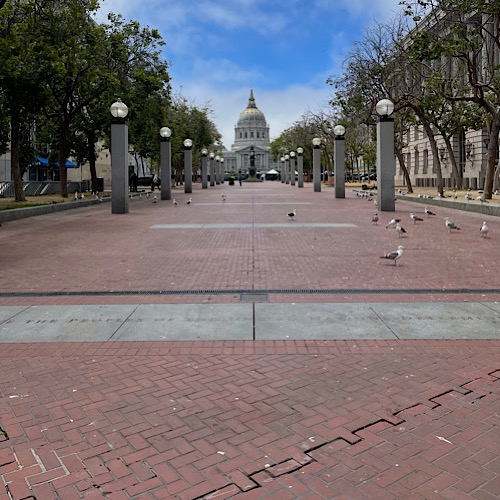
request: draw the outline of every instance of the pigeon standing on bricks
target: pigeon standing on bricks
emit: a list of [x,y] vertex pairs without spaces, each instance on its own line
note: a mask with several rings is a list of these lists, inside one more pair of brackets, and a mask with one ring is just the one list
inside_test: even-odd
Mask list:
[[423,221],[423,219],[421,217],[417,216],[412,213],[410,213],[410,217],[414,222],[415,225],[417,221],[418,222]]
[[460,230],[460,228],[456,226],[454,222],[451,221],[449,217],[445,217],[445,224],[451,234],[452,229]]
[[376,226],[377,225],[379,218],[377,213],[375,213],[372,217],[372,224],[373,222]]
[[291,220],[294,220],[294,218],[296,215],[296,210],[295,208],[292,212],[288,212],[287,215]]
[[435,216],[436,214],[428,209],[429,208],[425,207],[424,210],[428,217],[431,216]]

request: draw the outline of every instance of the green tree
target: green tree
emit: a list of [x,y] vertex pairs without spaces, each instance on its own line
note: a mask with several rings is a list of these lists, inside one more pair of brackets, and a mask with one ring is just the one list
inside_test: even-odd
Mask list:
[[498,29],[500,13],[500,0],[476,0],[469,2],[458,0],[403,0],[407,14],[420,23],[411,35],[412,43],[411,55],[413,59],[433,66],[440,63],[443,59],[450,62],[454,73],[465,76],[460,85],[453,87],[453,91],[447,94],[446,98],[451,102],[470,102],[479,105],[488,116],[486,120],[486,130],[489,136],[488,159],[484,190],[484,198],[491,198],[494,185],[498,183],[497,155],[499,142],[500,124],[500,66],[497,59],[497,55],[500,48],[500,30]]

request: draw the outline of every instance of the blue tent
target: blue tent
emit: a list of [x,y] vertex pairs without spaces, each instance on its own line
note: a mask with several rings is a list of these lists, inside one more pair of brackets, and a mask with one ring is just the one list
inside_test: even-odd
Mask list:
[[[35,161],[42,166],[48,166],[48,159],[43,157],[37,156],[35,156]],[[69,160],[66,160],[66,167],[69,168],[76,168],[76,164]],[[57,162],[53,165],[58,166],[59,166],[58,162]]]

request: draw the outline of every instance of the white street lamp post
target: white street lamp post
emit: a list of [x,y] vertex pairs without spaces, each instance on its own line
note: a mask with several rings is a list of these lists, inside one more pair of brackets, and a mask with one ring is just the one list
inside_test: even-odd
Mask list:
[[303,148],[298,146],[297,150],[298,158],[298,188],[303,188]]
[[208,186],[208,181],[207,162],[208,150],[204,147],[201,152],[202,156],[201,172],[202,180],[202,189],[206,189]]
[[314,138],[312,142],[313,144],[313,178],[314,192],[321,192],[321,148],[320,150],[321,142],[321,138]]
[[128,156],[128,126],[125,120],[128,113],[128,108],[119,98],[117,101],[111,105],[110,109],[113,119],[111,126],[111,155],[112,199],[112,213],[129,213],[129,200],[128,193],[129,189]]
[[334,174],[335,194],[335,198],[345,198],[345,131],[346,133],[345,127],[341,125],[338,125],[334,127],[335,140],[334,153]]
[[160,146],[160,168],[161,190],[161,200],[171,200],[171,145],[170,138],[172,131],[167,127],[161,127],[160,132],[161,139]]
[[185,139],[183,143],[184,147],[184,187],[185,185],[184,193],[192,193],[192,147],[193,143],[191,139]]
[[293,150],[291,153],[290,151],[290,184],[293,186],[295,186],[295,160],[296,154]]
[[215,184],[215,169],[214,162],[215,154],[212,152],[211,151],[209,155],[210,167],[210,186],[214,186]]
[[377,103],[376,110],[379,115],[379,120],[377,124],[377,162],[376,166],[377,174],[377,202],[379,211],[395,211],[395,169],[394,146],[394,120],[391,116],[394,110],[394,104],[388,99],[383,99]]

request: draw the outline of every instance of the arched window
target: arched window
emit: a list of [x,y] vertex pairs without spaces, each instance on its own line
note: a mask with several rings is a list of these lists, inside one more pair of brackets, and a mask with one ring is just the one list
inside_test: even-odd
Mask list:
[[262,134],[262,137],[264,140],[265,136],[264,131]]
[[248,138],[247,132],[245,132],[245,138]]
[[257,133],[257,138],[259,138],[260,134],[258,130]]
[[252,130],[250,133],[250,137],[253,138],[254,137],[254,133]]
[[241,131],[239,137],[242,138],[242,133]]

